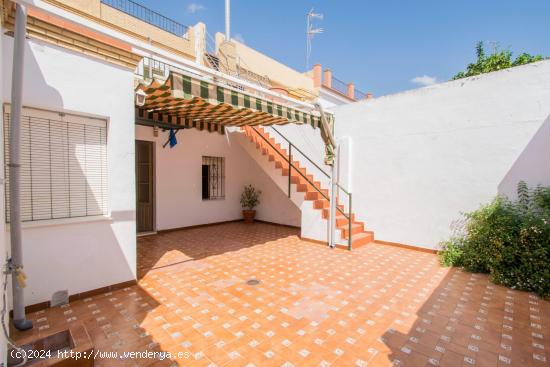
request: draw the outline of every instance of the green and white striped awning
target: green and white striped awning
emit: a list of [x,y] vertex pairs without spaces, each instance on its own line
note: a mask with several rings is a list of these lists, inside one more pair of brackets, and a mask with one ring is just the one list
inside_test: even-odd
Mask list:
[[[318,129],[321,124],[319,113],[315,111],[308,112],[290,107],[284,104],[251,95],[232,88],[214,84],[172,71],[166,81],[154,80],[147,84],[141,83],[135,88],[146,93],[144,106],[136,107],[136,117],[166,124],[180,125],[224,133],[224,126],[279,125],[291,123],[300,124],[308,124]],[[330,114],[326,116],[331,124],[333,118]]]

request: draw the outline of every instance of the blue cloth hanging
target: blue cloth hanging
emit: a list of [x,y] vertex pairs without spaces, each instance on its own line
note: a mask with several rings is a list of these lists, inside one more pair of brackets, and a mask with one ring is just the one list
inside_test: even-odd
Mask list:
[[172,129],[170,129],[169,136],[169,142],[170,148],[172,148],[177,145],[176,130]]

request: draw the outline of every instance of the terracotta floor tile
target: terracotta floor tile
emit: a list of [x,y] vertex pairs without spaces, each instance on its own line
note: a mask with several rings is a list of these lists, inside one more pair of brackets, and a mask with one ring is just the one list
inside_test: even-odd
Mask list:
[[[550,303],[530,294],[491,284],[486,276],[440,267],[435,255],[374,243],[353,251],[335,250],[300,240],[297,230],[265,224],[227,224],[172,232],[138,239],[138,285],[73,302],[68,305],[37,312],[29,315],[36,328],[24,333],[12,331],[16,340],[28,335],[41,336],[80,322],[86,327],[96,349],[105,352],[154,351],[172,353],[172,359],[103,359],[94,361],[100,366],[364,366],[545,366],[550,362]],[[259,279],[261,284],[253,286],[245,284],[248,279]],[[175,358],[178,352],[185,353],[186,358]]]

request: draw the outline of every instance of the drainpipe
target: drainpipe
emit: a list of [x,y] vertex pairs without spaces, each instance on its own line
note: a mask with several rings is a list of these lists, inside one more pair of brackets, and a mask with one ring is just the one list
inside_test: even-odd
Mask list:
[[333,136],[332,130],[326,119],[323,108],[319,102],[314,103],[315,108],[319,111],[321,119],[321,135],[326,145],[331,145],[333,152],[333,163],[331,166],[331,177],[330,181],[331,185],[330,196],[330,207],[329,230],[329,246],[333,249],[336,245],[335,241],[336,227],[336,194],[338,189],[337,186],[337,167],[336,167],[338,159],[337,153],[339,152],[336,142]]
[[9,135],[9,178],[10,208],[10,229],[11,257],[8,261],[8,268],[12,275],[13,311],[13,324],[19,330],[26,330],[32,328],[32,322],[25,317],[24,294],[23,290],[25,277],[23,271],[21,236],[20,187],[20,128],[21,120],[25,41],[26,35],[27,9],[17,2],[15,21],[11,100],[11,119]]

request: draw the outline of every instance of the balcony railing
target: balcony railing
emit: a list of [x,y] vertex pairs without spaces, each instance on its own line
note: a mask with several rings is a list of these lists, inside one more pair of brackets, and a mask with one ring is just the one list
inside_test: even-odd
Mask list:
[[187,38],[188,27],[162,15],[131,0],[101,0],[102,3],[154,26],[179,37]]
[[354,99],[357,100],[362,100],[366,98],[367,94],[359,90],[355,89],[354,92]]
[[330,84],[332,89],[355,100],[361,100],[366,98],[367,94],[361,91],[356,88],[353,89],[353,96],[350,96],[351,92],[349,88],[350,87],[349,83],[346,83],[333,76],[331,78],[331,84]]
[[333,89],[345,95],[349,94],[348,93],[348,83],[346,83],[338,79],[333,76],[332,78],[331,85],[332,89]]

